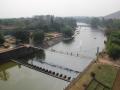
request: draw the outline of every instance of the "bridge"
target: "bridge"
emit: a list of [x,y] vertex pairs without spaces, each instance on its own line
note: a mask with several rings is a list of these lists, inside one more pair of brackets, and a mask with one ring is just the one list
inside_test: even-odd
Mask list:
[[90,25],[86,24],[79,24],[76,26],[81,27],[90,27]]
[[57,53],[67,55],[71,56],[84,58],[93,59],[91,56],[86,56],[79,53],[70,52],[66,51],[67,52],[63,51],[60,51],[53,49],[49,50],[47,50],[55,53]]
[[[93,59],[91,56],[86,56],[79,53],[70,52],[66,51],[61,51],[53,49],[50,49],[45,51],[48,51],[61,54],[67,55],[71,56],[84,58]],[[44,50],[46,49],[39,47],[37,47],[31,46],[36,49],[40,49]]]
[[[17,61],[18,60],[13,60],[14,58],[18,58],[26,55],[31,54],[38,50],[44,50],[44,48],[31,46],[28,45],[28,46],[17,47],[12,50],[6,51],[8,52],[0,53],[1,58],[0,56],[0,58],[4,60],[6,59],[10,59],[10,60],[19,64],[27,67],[38,71],[46,74],[57,78],[65,81],[69,82],[73,79],[72,77],[68,75],[68,76],[61,73],[56,72],[47,68],[36,65],[30,64],[31,63],[26,63],[21,60]],[[40,62],[46,65],[50,66],[54,68],[59,68],[59,69],[68,71],[74,73],[75,75],[81,72],[73,70],[72,69],[61,66],[56,65],[48,63],[49,62]],[[55,50],[51,49],[53,50],[47,50],[49,51],[62,54],[73,56],[80,57],[80,56],[79,54],[69,53],[59,51]],[[9,57],[5,57],[7,54],[8,56]],[[89,58],[91,57],[87,57],[85,58]],[[3,58],[4,56],[5,58]]]
[[[17,61],[17,60],[10,60],[18,64],[19,64],[51,76],[68,82],[71,82],[72,79],[72,77],[48,69],[45,69],[46,68],[40,67],[40,66],[32,65],[32,64],[26,63],[21,61]],[[76,72],[77,72],[71,69],[68,69],[69,70]],[[61,68],[59,67],[59,68]],[[47,63],[48,64],[48,63]],[[53,65],[52,65],[53,66]],[[64,68],[65,69],[65,68]],[[66,68],[67,69],[67,68]]]

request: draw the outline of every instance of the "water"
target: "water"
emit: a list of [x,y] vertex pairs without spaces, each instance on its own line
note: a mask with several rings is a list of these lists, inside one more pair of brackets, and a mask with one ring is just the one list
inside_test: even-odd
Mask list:
[[[17,60],[19,61],[23,61],[30,64],[45,68],[46,69],[53,71],[57,73],[60,73],[69,77],[74,78],[79,74],[73,71],[81,72],[87,67],[92,60],[96,57],[97,47],[99,47],[100,52],[104,47],[104,40],[106,39],[104,35],[103,31],[90,28],[91,27],[78,27],[76,30],[74,40],[67,42],[61,42],[41,52],[36,53],[26,57]],[[22,66],[12,62],[8,62],[3,65],[0,65],[0,90],[43,90],[63,90],[69,83],[65,81],[55,78],[29,68]],[[51,49],[57,51],[59,52],[51,52]],[[77,54],[79,54],[79,57],[77,57]],[[67,53],[70,53],[68,56]],[[71,57],[71,53],[72,51],[72,55]],[[84,25],[86,24],[81,24]]]
[[[41,73],[31,69],[27,68],[23,66],[20,67],[16,64],[12,62],[10,62],[3,65],[0,65],[0,90],[62,90],[65,85],[66,87],[67,82],[60,80],[56,78],[54,78],[45,74]],[[5,70],[1,70],[1,68],[6,68],[6,69]],[[3,72],[5,72],[4,76],[3,73]],[[10,66],[8,65],[13,64]],[[7,78],[4,77],[7,76]],[[9,67],[7,68],[5,67]]]

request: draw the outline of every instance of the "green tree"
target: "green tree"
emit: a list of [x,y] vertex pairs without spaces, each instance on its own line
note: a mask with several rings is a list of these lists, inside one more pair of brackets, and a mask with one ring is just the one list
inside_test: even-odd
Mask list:
[[72,37],[74,33],[73,29],[71,27],[67,26],[63,28],[62,31],[64,37]]
[[3,44],[4,42],[4,38],[2,34],[0,32],[0,44]]
[[100,20],[97,18],[92,18],[91,21],[91,25],[93,28],[97,28],[100,24]]
[[44,40],[44,32],[42,31],[37,31],[39,32],[35,32],[34,31],[33,36],[34,43],[37,43],[42,44]]
[[111,57],[115,59],[120,57],[120,31],[114,31],[113,33],[112,31],[108,37],[108,39],[106,47],[108,53],[110,57]]
[[109,46],[108,51],[109,56],[115,59],[119,58],[120,56],[120,46],[116,44],[113,43]]
[[27,31],[22,31],[18,30],[20,31],[14,31],[13,36],[15,36],[17,40],[19,40],[23,43],[28,43],[29,41],[29,32]]

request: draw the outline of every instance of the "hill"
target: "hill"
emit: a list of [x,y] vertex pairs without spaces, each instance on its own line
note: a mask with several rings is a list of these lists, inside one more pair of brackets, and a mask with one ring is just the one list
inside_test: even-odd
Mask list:
[[117,12],[107,15],[103,18],[107,19],[120,19],[120,11],[117,11]]

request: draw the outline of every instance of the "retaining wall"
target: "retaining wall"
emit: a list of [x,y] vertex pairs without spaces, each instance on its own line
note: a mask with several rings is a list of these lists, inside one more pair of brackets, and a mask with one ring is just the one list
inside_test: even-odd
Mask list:
[[0,63],[8,61],[11,59],[22,57],[35,52],[36,51],[38,50],[36,49],[35,49],[32,47],[27,47],[23,46],[21,47],[15,48],[11,50],[10,50],[0,53]]

